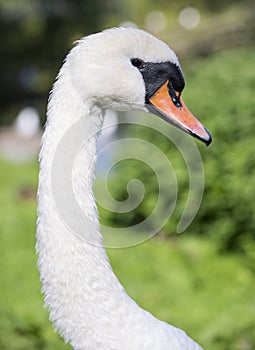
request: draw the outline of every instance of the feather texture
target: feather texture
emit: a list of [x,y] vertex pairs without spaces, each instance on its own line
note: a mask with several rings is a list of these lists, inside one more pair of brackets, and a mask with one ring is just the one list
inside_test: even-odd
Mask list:
[[[183,331],[158,320],[137,305],[126,293],[113,272],[104,249],[102,242],[94,196],[92,191],[96,158],[96,146],[97,134],[102,126],[104,110],[110,108],[118,110],[137,109],[144,110],[145,89],[142,77],[130,63],[130,58],[137,57],[147,61],[156,62],[170,61],[179,66],[177,57],[169,47],[149,34],[137,29],[112,29],[80,40],[67,57],[62,67],[52,90],[48,106],[46,127],[43,137],[40,158],[40,167],[38,197],[37,244],[38,262],[45,303],[49,307],[50,318],[65,341],[70,343],[77,350],[189,350],[200,350],[200,346],[191,340]],[[71,147],[83,134],[86,141],[75,156],[75,161],[70,160],[73,192],[80,208],[89,224],[81,226],[85,233],[82,237],[73,233],[62,214],[55,196],[56,191],[64,195],[71,189],[60,179],[66,174],[65,161],[72,156]],[[67,210],[76,218],[75,214],[67,204]],[[62,152],[62,158],[56,159],[56,155]],[[59,182],[54,182],[58,175]]]

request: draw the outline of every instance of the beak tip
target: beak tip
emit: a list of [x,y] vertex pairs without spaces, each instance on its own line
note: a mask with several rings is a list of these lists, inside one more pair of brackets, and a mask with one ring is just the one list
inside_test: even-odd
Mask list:
[[212,139],[211,135],[207,129],[202,126],[202,130],[201,128],[199,133],[196,129],[196,132],[192,130],[192,131],[189,129],[182,129],[192,136],[197,139],[203,142],[207,147],[211,144],[212,140]]
[[212,137],[208,130],[205,128],[205,130],[208,136],[208,138],[206,141],[204,138],[204,143],[205,143],[207,147],[211,144],[212,140]]

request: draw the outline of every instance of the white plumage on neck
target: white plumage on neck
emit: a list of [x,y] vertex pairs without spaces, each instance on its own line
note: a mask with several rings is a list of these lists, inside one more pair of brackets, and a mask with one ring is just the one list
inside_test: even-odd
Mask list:
[[[186,336],[184,332],[156,319],[150,314],[139,307],[125,292],[112,270],[102,244],[96,207],[92,190],[96,157],[96,132],[101,129],[103,118],[103,109],[102,104],[118,104],[117,97],[110,102],[110,98],[115,92],[102,93],[99,99],[95,103],[95,89],[97,79],[89,71],[83,51],[89,47],[89,41],[95,45],[93,37],[82,41],[69,55],[61,70],[52,92],[48,108],[46,129],[44,134],[40,156],[40,169],[38,199],[37,251],[39,256],[38,264],[42,283],[42,288],[46,304],[49,308],[50,318],[64,339],[72,344],[73,348],[79,350],[136,350],[140,349],[153,350],[200,350],[199,346]],[[80,151],[75,162],[72,174],[72,182],[78,203],[85,214],[91,221],[96,244],[91,244],[74,235],[65,223],[57,209],[52,191],[52,168],[55,154],[60,143],[68,130],[79,121],[81,134],[87,135],[89,130],[93,134]],[[123,99],[119,101],[120,109],[126,108],[130,105],[143,109],[141,102],[141,96],[128,99],[127,94],[123,93]],[[125,72],[117,70],[119,75],[131,86],[133,81],[128,82]],[[140,41],[149,39],[142,31]],[[78,75],[80,69],[81,78],[86,78],[83,86]],[[108,83],[108,90],[111,90],[112,80]],[[134,80],[139,90],[140,81]],[[122,29],[125,35],[130,34],[127,30]]]

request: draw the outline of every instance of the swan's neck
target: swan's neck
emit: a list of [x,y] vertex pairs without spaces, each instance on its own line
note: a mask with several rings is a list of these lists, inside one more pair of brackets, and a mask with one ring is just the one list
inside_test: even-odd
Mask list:
[[[145,348],[149,350],[158,350],[167,349],[172,343],[174,350],[199,349],[196,345],[182,347],[184,338],[191,344],[183,333],[157,320],[140,308],[127,296],[112,270],[103,247],[92,188],[96,158],[96,141],[103,119],[101,111],[82,99],[74,87],[68,73],[68,61],[61,70],[58,80],[54,87],[49,104],[47,123],[43,139],[40,157],[40,168],[38,200],[37,250],[39,257],[38,263],[46,305],[49,307],[50,317],[65,340],[70,342],[75,350],[124,350]],[[83,219],[79,219],[80,213]]]
[[[102,245],[95,203],[92,190],[96,157],[96,144],[97,132],[100,130],[103,118],[99,110],[83,102],[73,87],[64,65],[59,78],[55,86],[49,103],[47,123],[44,135],[40,157],[40,169],[38,199],[38,214],[37,249],[39,256],[39,266],[46,304],[49,306],[51,318],[66,340],[71,341],[74,347],[78,349],[101,349],[100,342],[105,342],[104,336],[110,337],[109,329],[117,327],[110,323],[120,322],[117,316],[118,305],[121,298],[127,298],[122,287],[113,273]],[[82,222],[75,226],[76,212],[77,206],[85,215]],[[106,315],[108,319],[108,330],[104,329]],[[67,204],[67,208],[62,206],[63,202]],[[82,228],[84,236],[80,236]],[[79,138],[83,137],[84,144]],[[92,236],[94,241],[89,241]],[[93,346],[89,346],[90,341]],[[71,175],[72,179],[67,178]]]

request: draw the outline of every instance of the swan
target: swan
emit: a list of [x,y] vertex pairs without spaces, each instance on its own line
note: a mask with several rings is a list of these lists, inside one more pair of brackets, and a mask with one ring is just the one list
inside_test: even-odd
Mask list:
[[[77,350],[168,350],[198,350],[202,348],[187,336],[185,332],[157,319],[139,306],[128,296],[112,270],[102,242],[97,211],[92,190],[96,158],[97,132],[101,130],[105,109],[111,109],[116,111],[131,110],[150,111],[202,141],[207,145],[211,142],[211,135],[189,111],[183,101],[181,95],[185,83],[177,56],[167,45],[150,34],[139,29],[123,28],[112,28],[83,38],[73,47],[63,63],[50,95],[47,111],[47,119],[39,158],[40,164],[38,190],[38,201],[37,242],[38,265],[45,303],[49,310],[50,319],[64,340]],[[60,215],[54,199],[51,180],[55,154],[66,133],[78,122],[79,135],[93,135],[86,141],[86,146],[80,149],[72,173],[72,183],[81,209],[88,219],[89,225],[83,227],[85,234],[93,236],[93,244],[73,233]],[[59,192],[65,192],[65,188],[60,187]],[[59,182],[64,174],[64,170],[59,177]]]

